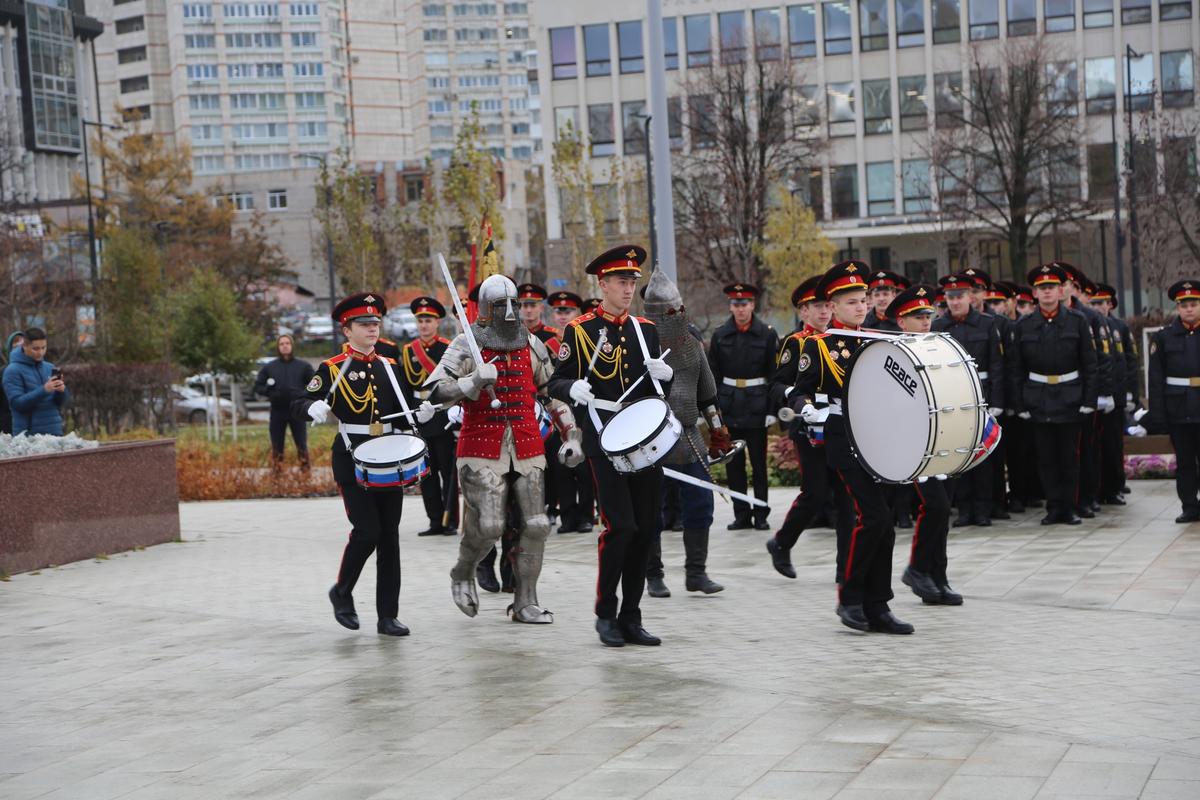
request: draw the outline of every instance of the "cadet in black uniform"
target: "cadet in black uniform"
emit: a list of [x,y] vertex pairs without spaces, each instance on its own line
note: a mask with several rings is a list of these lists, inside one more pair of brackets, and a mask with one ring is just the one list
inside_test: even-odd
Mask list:
[[[818,298],[829,299],[833,305],[833,321],[825,333],[806,337],[799,357],[797,383],[788,401],[810,425],[820,420],[817,402],[830,408],[824,427],[826,455],[829,465],[837,471],[853,503],[857,520],[846,545],[836,613],[846,626],[856,629],[910,635],[914,627],[896,618],[890,610],[892,562],[895,534],[883,489],[859,463],[851,449],[840,407],[848,362],[866,340],[855,335],[867,313],[866,277],[872,272],[864,262],[845,261],[829,269],[818,285]],[[820,401],[819,394],[827,397],[827,404]]]
[[[995,418],[1000,417],[1005,406],[1005,372],[1000,339],[1000,327],[993,316],[980,314],[972,305],[971,294],[975,289],[975,280],[963,272],[942,277],[939,281],[946,298],[950,313],[932,322],[932,331],[949,333],[967,352],[975,362],[990,414]],[[959,512],[954,526],[974,525],[990,526],[993,507],[993,459],[989,458],[974,468],[954,478],[954,500]]]
[[[627,402],[658,395],[652,379],[668,383],[674,371],[661,357],[657,332],[652,322],[629,315],[646,253],[640,246],[624,245],[602,253],[586,267],[587,274],[596,275],[604,299],[598,308],[571,321],[563,335],[558,365],[547,389],[552,397],[575,405],[575,418],[582,429],[584,452],[593,472],[604,531],[599,536],[599,571],[595,608],[597,633],[605,646],[657,645],[661,642],[642,627],[640,606],[649,550],[656,533],[663,480],[662,468],[656,466],[633,474],[618,473],[600,446],[599,435],[587,407],[594,405],[602,423],[613,415],[595,402],[613,403],[645,373],[649,374],[625,397]],[[645,355],[640,345],[638,330],[645,343]],[[600,345],[601,331],[607,331],[604,344]],[[618,585],[622,593],[619,611],[617,595]]]
[[1067,280],[1067,273],[1059,265],[1047,264],[1030,271],[1029,279],[1038,301],[1038,309],[1017,322],[1014,337],[1014,355],[1011,392],[1019,417],[1032,421],[1036,444],[1038,468],[1047,501],[1047,513],[1041,523],[1078,525],[1081,521],[1075,510],[1079,479],[1079,446],[1082,424],[1094,414],[1097,397],[1097,371],[1095,350],[1088,320],[1062,303],[1062,286]]
[[[1016,513],[1024,512],[1028,508],[1040,508],[1043,503],[1043,495],[1037,470],[1029,467],[1036,462],[1036,452],[1031,421],[1015,415],[1016,397],[1012,392],[1006,392],[1007,406],[1002,443],[1007,469],[1010,494],[1009,499],[1009,510]],[[1037,304],[1031,287],[1024,285],[1014,285],[1014,312],[1005,342],[1006,387],[1011,387],[1013,382],[1015,332],[1018,321],[1036,310]]]
[[[719,410],[733,440],[745,440],[753,474],[754,496],[765,503],[767,499],[768,481],[766,450],[768,428],[776,422],[768,403],[768,381],[774,370],[779,341],[775,330],[755,315],[756,300],[760,293],[758,288],[749,284],[737,283],[725,287],[724,292],[729,298],[731,317],[713,333],[708,354],[711,369],[717,384]],[[755,505],[752,513],[749,503],[734,499],[735,520],[727,526],[729,530],[769,530],[768,507]],[[726,472],[730,489],[743,493],[747,492],[746,453],[738,453],[727,463]]]
[[[586,461],[573,468],[565,467],[558,458],[547,458],[547,470],[555,483],[554,495],[557,499],[560,513],[560,523],[556,533],[565,534],[577,532],[588,533],[593,532],[594,502],[594,492],[590,467]],[[561,332],[573,320],[580,315],[584,302],[579,295],[566,291],[558,291],[549,296],[549,302],[556,325]],[[559,350],[557,346],[549,352],[556,358]],[[558,436],[557,431],[551,437]]]
[[435,298],[423,296],[411,301],[410,307],[417,321],[418,337],[404,345],[400,359],[404,380],[411,395],[421,403],[416,416],[419,432],[428,447],[429,476],[421,483],[422,498],[429,521],[428,529],[418,532],[418,536],[457,535],[458,514],[457,474],[455,453],[456,444],[446,411],[435,410],[427,401],[431,390],[423,387],[429,375],[436,368],[450,341],[438,333],[440,321],[446,314],[444,307]]
[[1102,416],[1100,433],[1101,469],[1100,503],[1110,505],[1126,505],[1122,495],[1126,484],[1124,468],[1124,431],[1127,414],[1134,411],[1141,394],[1138,378],[1138,359],[1129,325],[1114,313],[1117,307],[1116,289],[1109,284],[1095,284],[1089,294],[1090,305],[1104,316],[1110,331],[1114,396],[1116,411]]
[[1200,522],[1200,499],[1198,495],[1200,468],[1200,335],[1200,279],[1186,279],[1173,284],[1168,291],[1169,298],[1177,303],[1178,317],[1165,327],[1154,333],[1150,341],[1149,364],[1149,400],[1148,429],[1168,431],[1177,458],[1176,487],[1183,513],[1175,519],[1177,523]]
[[899,332],[900,329],[896,321],[887,317],[887,310],[898,294],[911,286],[911,281],[897,273],[886,270],[877,270],[868,279],[869,301],[872,305],[863,323],[863,328],[888,332]]
[[339,434],[332,443],[332,469],[352,528],[335,585],[328,591],[337,621],[348,629],[360,628],[351,593],[368,558],[375,551],[377,564],[376,601],[379,634],[405,637],[410,630],[397,620],[401,572],[398,532],[404,492],[361,488],[357,482],[350,449],[368,440],[392,432],[393,425],[380,418],[402,410],[399,392],[403,392],[392,359],[377,354],[374,349],[386,307],[380,294],[362,293],[345,298],[333,310],[334,323],[340,325],[349,347],[342,353],[321,363],[302,396],[293,402],[292,413],[296,418],[323,422],[331,412],[338,420]]

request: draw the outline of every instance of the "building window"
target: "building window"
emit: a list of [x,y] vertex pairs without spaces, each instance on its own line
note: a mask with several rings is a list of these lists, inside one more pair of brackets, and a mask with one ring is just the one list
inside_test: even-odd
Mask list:
[[575,47],[574,28],[550,28],[550,36],[552,75],[552,80],[569,79],[577,77],[577,63]]
[[961,37],[960,28],[960,9],[959,0],[932,0],[933,30],[933,40],[934,44],[959,42]]
[[711,63],[711,30],[710,17],[706,14],[702,15],[688,16],[684,18],[685,34],[685,42],[687,50],[687,66],[704,66]]
[[293,62],[293,73],[294,77],[308,78],[315,77],[320,77],[324,75],[324,64],[321,62]]
[[235,192],[227,195],[227,199],[234,209],[239,212],[250,211],[254,209],[254,198],[252,193],[248,192]]
[[1111,27],[1113,23],[1113,0],[1083,0],[1083,28]]
[[189,109],[194,112],[220,112],[220,95],[216,94],[194,94],[189,96]]
[[815,5],[796,5],[788,7],[789,52],[792,58],[804,58],[815,57],[817,53],[815,28],[816,30]]
[[1079,154],[1076,145],[1067,145],[1054,148],[1049,157],[1049,187],[1051,199],[1055,201],[1071,201],[1078,200],[1081,195]]
[[905,214],[915,214],[926,213],[931,210],[930,163],[927,159],[911,159],[902,162],[902,176],[903,210]]
[[829,121],[829,136],[853,136],[855,131],[854,84],[851,82],[827,83],[827,113]]
[[925,42],[924,33],[924,11],[923,0],[896,0],[897,47],[902,48],[923,46]]
[[891,84],[889,78],[874,80],[863,80],[862,85],[862,92],[864,111],[864,134],[877,134],[890,133],[892,129]]
[[1087,114],[1112,113],[1115,109],[1116,86],[1115,69],[1115,61],[1112,57],[1087,59],[1085,63],[1085,105]]
[[779,12],[777,8],[753,10],[753,20],[756,56],[759,61],[778,60],[781,56],[781,28]]
[[268,209],[274,211],[286,210],[288,206],[287,189],[270,189],[267,194],[268,204]]
[[821,124],[821,100],[818,85],[803,85],[796,88],[795,111],[796,116],[795,125],[799,128],[809,128]]
[[211,3],[184,3],[182,9],[184,20],[194,20],[200,22],[208,21],[211,22],[213,16]]
[[323,109],[325,106],[325,94],[322,92],[300,92],[295,95],[295,104],[297,109]]
[[118,64],[125,64],[145,61],[147,58],[147,49],[144,45],[131,48],[121,49],[117,51],[118,59]]
[[1089,144],[1087,148],[1089,197],[1094,202],[1101,199],[1110,200],[1113,196],[1116,186],[1115,149],[1112,143],[1101,143],[1099,144]]
[[852,48],[851,41],[851,29],[850,10],[848,2],[827,2],[822,4],[825,47],[825,54],[829,55],[850,53]]
[[149,76],[138,76],[120,80],[120,93],[124,94],[127,93],[149,90]]
[[895,214],[895,183],[893,165],[891,161],[866,164],[866,168],[868,211],[868,216],[875,216]]
[[1133,170],[1133,182],[1137,193],[1144,196],[1157,193],[1157,164],[1154,141],[1142,139],[1134,143],[1132,156]]
[[1044,0],[1045,32],[1060,32],[1073,31],[1075,27],[1075,17],[1074,0]]
[[429,28],[427,27],[422,30],[423,41],[428,42],[447,41],[448,34],[446,29],[442,28]]
[[832,214],[834,219],[845,218],[854,218],[859,216],[858,198],[857,165],[851,164],[832,167],[831,175]]
[[1191,0],[1160,0],[1160,8],[1159,15],[1160,21],[1165,21],[1190,18],[1192,15]]
[[957,127],[963,125],[963,82],[961,72],[935,73],[934,80],[934,98],[935,126],[940,129]]
[[969,0],[969,38],[974,41],[987,39],[998,38],[999,34],[998,9],[998,0]]
[[293,17],[315,17],[319,16],[319,4],[314,2],[289,3],[289,15]]
[[860,51],[886,50],[889,46],[888,37],[888,0],[859,0]]
[[715,105],[710,96],[704,95],[689,96],[689,114],[691,122],[691,144],[694,149],[708,148],[715,145],[717,137],[715,110]]
[[898,78],[898,85],[900,112],[900,127],[902,131],[924,129],[928,127],[928,115],[926,97],[926,81],[924,76],[909,76]]
[[664,58],[666,69],[671,70],[678,69],[678,35],[676,17],[663,17],[663,24]]
[[1001,205],[1003,201],[1004,187],[998,163],[990,158],[975,156],[974,161],[974,181],[975,201],[978,208]]
[[193,171],[197,174],[212,174],[223,172],[225,167],[225,160],[223,155],[199,155],[193,157]]
[[286,124],[281,122],[267,122],[265,123],[251,123],[233,124],[232,129],[232,137],[234,141],[263,140],[286,140],[287,136]]
[[1078,114],[1078,79],[1076,61],[1051,63],[1046,65],[1047,99],[1048,110],[1056,114],[1074,116]]
[[189,81],[201,82],[214,81],[218,78],[218,69],[216,64],[189,64],[186,68],[186,74]]
[[619,62],[619,69],[622,74],[644,72],[644,59],[641,20],[617,22],[617,31]]
[[193,125],[190,131],[190,137],[193,144],[207,144],[220,143],[222,140],[222,130],[220,125],[215,124]]
[[1126,69],[1122,69],[1122,84],[1125,90],[1127,101],[1133,110],[1145,110],[1153,108],[1154,78],[1154,66],[1152,54],[1147,53],[1137,58],[1130,59],[1126,57]]
[[151,115],[151,105],[139,105],[141,106],[123,108],[121,112],[123,122],[134,123],[145,120],[150,119]]
[[1167,137],[1163,142],[1164,176],[1168,183],[1166,187],[1167,192],[1182,193],[1194,195],[1196,190],[1197,168],[1197,155],[1194,137],[1186,136],[1184,137]]
[[145,24],[144,17],[140,15],[115,21],[115,32],[119,35],[137,32],[145,30]]
[[185,37],[185,49],[214,49],[216,46],[216,38],[214,34],[187,34]]
[[645,140],[644,125],[645,101],[640,101],[622,102],[623,151],[627,155],[645,154]]
[[740,11],[734,12],[724,12],[718,14],[718,30],[720,39],[721,59],[723,64],[741,63],[745,56],[746,43],[744,13]]
[[318,34],[314,32],[299,32],[291,34],[291,44],[293,48],[317,48],[319,45]]
[[561,138],[559,135],[569,127],[577,138],[581,133],[578,116],[578,108],[575,106],[567,106],[554,108],[555,130],[556,138]]
[[1036,34],[1037,30],[1036,17],[1036,0],[1007,0],[1007,33],[1011,37]]
[[1190,50],[1162,52],[1161,58],[1162,92],[1164,107],[1191,107],[1194,103],[1194,85],[1193,56]]
[[682,99],[678,97],[669,97],[667,101],[668,117],[668,133],[671,150],[681,150],[684,142],[683,125],[683,114]]
[[327,123],[323,121],[311,121],[307,122],[302,122],[297,124],[297,130],[299,138],[304,139],[322,139],[327,138]]
[[1145,23],[1151,22],[1151,0],[1121,0],[1121,11],[1122,23],[1126,25]]
[[610,156],[615,154],[615,141],[613,113],[613,108],[610,103],[588,105],[588,131],[591,144],[591,155],[595,157],[602,156]]
[[793,183],[795,187],[793,194],[797,197],[813,212],[815,220],[822,222],[825,218],[823,183],[822,172],[820,168],[811,168],[806,173],[802,172],[797,175]]

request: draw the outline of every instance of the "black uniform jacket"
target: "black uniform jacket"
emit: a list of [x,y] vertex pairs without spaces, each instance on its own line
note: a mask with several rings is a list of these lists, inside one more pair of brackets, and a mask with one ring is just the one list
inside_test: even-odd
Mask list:
[[[417,338],[405,344],[402,349],[397,378],[418,404],[429,397],[431,390],[423,386],[429,375],[436,367],[449,344],[449,339],[437,335],[427,347]],[[448,417],[446,411],[438,411],[430,421],[418,425],[420,435],[426,439],[453,434],[448,428]]]
[[1124,398],[1118,396],[1124,386],[1114,380],[1113,363],[1113,348],[1107,315],[1101,313],[1085,302],[1080,302],[1078,297],[1072,297],[1071,310],[1083,314],[1088,320],[1097,361],[1097,396],[1112,396],[1120,403]]
[[1136,402],[1141,398],[1142,392],[1139,379],[1140,363],[1135,342],[1129,325],[1121,318],[1109,315],[1108,322],[1112,335],[1113,344],[1115,351],[1114,360],[1124,360],[1124,388],[1120,390],[1123,396],[1116,398],[1118,408],[1126,401]]
[[[732,316],[712,334],[708,356],[718,392],[718,406],[726,426],[733,428],[766,428],[766,415],[771,414],[768,399],[769,389],[767,382],[774,372],[776,356],[779,348],[778,337],[773,328],[754,315],[746,332],[739,332]],[[761,380],[759,385],[741,387],[727,383],[726,378],[733,382],[738,379]]]
[[[286,359],[280,357],[269,362],[260,369],[255,381],[254,392],[267,398],[273,408],[289,409],[292,402],[303,394],[306,386],[314,374],[314,369],[308,361],[296,358]],[[268,383],[272,378],[274,382]]]
[[[778,416],[778,410],[787,405],[790,397],[790,392],[796,384],[797,368],[804,341],[807,337],[820,333],[814,328],[804,325],[784,338],[781,342],[776,358],[776,366],[769,383],[770,414]],[[793,438],[804,438],[804,423],[797,415],[788,426],[788,434]]]
[[[1189,330],[1177,317],[1167,326],[1153,334],[1150,341],[1149,364],[1149,411],[1147,428],[1163,432],[1168,425],[1200,423],[1200,327]],[[1177,385],[1187,379],[1189,386]],[[1167,378],[1176,379],[1168,385]]]
[[[827,403],[839,412],[848,375],[847,367],[853,354],[870,341],[841,326],[835,321],[825,333],[808,336],[803,342],[798,362],[795,388],[789,398],[789,403],[797,412],[806,404],[811,403],[819,408]],[[857,464],[857,459],[850,450],[843,414],[831,411],[824,425],[824,435],[828,461],[833,467],[844,468]],[[823,402],[817,395],[826,396]]]
[[994,316],[984,314],[971,307],[964,319],[958,320],[949,314],[933,320],[932,331],[947,333],[963,347],[975,362],[988,405],[992,407],[1005,408],[1005,369],[1002,340],[1001,325]]
[[[1035,422],[1063,423],[1080,421],[1079,407],[1095,408],[1098,395],[1098,368],[1091,327],[1087,318],[1060,303],[1053,316],[1048,318],[1038,309],[1017,321],[1014,335],[1012,383],[1010,389],[1017,412],[1029,412]],[[1074,372],[1079,375],[1067,381],[1059,378]],[[1030,374],[1044,376],[1046,380],[1031,379]]]

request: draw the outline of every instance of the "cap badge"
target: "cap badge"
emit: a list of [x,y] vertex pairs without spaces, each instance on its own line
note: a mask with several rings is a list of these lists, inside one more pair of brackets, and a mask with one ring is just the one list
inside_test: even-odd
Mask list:
[[376,300],[375,299],[372,295],[368,295],[364,298],[364,302],[368,303],[372,303]]
[[925,289],[924,288],[920,288],[915,294],[919,297],[924,297],[927,293]]
[[632,249],[626,253],[626,258],[632,260],[636,259],[637,254],[635,250]]

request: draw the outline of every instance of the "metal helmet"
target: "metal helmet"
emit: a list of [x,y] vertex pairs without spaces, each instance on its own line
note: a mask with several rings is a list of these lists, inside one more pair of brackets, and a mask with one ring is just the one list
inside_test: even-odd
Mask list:
[[643,297],[643,302],[647,318],[657,325],[660,340],[665,348],[669,343],[681,341],[687,333],[687,320],[681,295],[675,283],[660,269],[655,269],[647,283]]
[[505,275],[497,274],[485,279],[480,285],[477,299],[478,315],[473,325],[477,340],[481,346],[496,350],[510,351],[526,345],[529,335],[516,310],[518,293],[515,283]]

